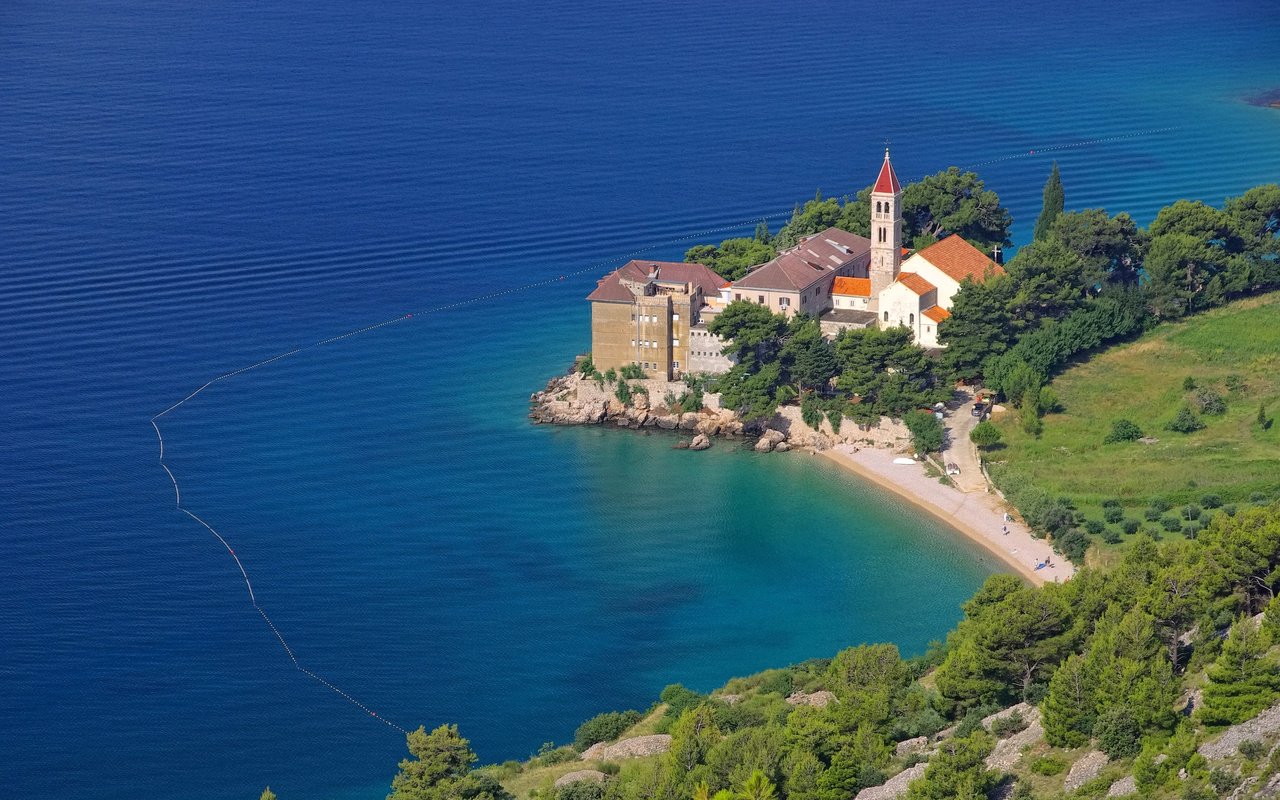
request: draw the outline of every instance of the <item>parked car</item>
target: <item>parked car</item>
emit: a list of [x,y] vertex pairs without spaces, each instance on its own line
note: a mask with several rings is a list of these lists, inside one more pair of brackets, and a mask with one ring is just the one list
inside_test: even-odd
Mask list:
[[974,404],[972,411],[972,416],[980,418],[984,416],[987,411],[987,406],[980,402]]

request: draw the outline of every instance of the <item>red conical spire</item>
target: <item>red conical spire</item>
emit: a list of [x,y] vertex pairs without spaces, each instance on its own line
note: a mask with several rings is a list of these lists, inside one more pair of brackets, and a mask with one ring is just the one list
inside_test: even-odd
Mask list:
[[901,186],[890,162],[889,151],[886,147],[884,162],[873,188],[873,192],[895,194],[901,192]]

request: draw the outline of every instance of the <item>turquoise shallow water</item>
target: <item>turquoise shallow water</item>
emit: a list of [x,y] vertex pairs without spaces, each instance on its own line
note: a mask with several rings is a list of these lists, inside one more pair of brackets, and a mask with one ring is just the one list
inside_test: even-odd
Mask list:
[[1280,33],[1268,3],[1088,3],[937,6],[804,3],[775,7],[481,3],[179,3],[169,0],[6,4],[0,12],[0,453],[0,785],[13,797],[59,788],[86,798],[255,796],[268,781],[284,799],[380,797],[404,748],[400,737],[296,672],[250,604],[235,566],[212,537],[174,509],[148,418],[217,374],[373,321],[566,275],[566,280],[407,321],[216,385],[163,421],[169,456],[189,505],[226,534],[252,576],[259,597],[304,663],[403,726],[458,721],[485,760],[523,756],[601,709],[646,704],[673,679],[707,690],[731,676],[886,638],[915,653],[947,630],[991,564],[935,523],[820,461],[731,452],[676,453],[666,437],[533,427],[524,419],[526,396],[587,346],[585,293],[626,252],[677,259],[696,231],[746,232],[761,213],[786,215],[795,201],[865,186],[888,137],[904,179],[956,164],[977,167],[1014,213],[1016,240],[1029,234],[1051,158],[1061,163],[1069,206],[1129,210],[1143,223],[1173,197],[1221,198],[1280,176],[1280,114],[1240,102],[1280,76]]

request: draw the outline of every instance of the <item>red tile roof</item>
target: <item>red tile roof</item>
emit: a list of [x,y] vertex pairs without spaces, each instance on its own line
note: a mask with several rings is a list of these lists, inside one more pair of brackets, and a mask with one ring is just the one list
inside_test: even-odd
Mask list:
[[935,305],[922,312],[924,316],[937,323],[939,323],[951,316],[950,311],[939,306]]
[[929,263],[958,282],[968,277],[980,283],[985,277],[987,269],[991,267],[993,276],[1004,274],[1004,270],[986,255],[957,234],[953,234],[942,240],[918,251],[916,255],[925,259]]
[[596,289],[586,298],[593,302],[633,302],[634,297],[631,291],[621,283],[623,279],[642,283],[647,281],[651,272],[657,271],[655,280],[659,283],[689,283],[701,287],[704,296],[717,296],[724,279],[705,265],[693,263],[633,260],[599,280]]
[[916,273],[908,272],[904,272],[899,274],[896,282],[901,284],[916,294],[922,296],[937,288],[925,279]]
[[734,284],[735,287],[776,291],[802,291],[832,272],[870,254],[870,239],[833,227],[804,238],[797,245],[755,269]]
[[837,277],[834,282],[832,293],[834,295],[842,295],[862,297],[870,297],[870,278]]
[[830,274],[832,270],[816,264],[792,253],[779,256],[755,269],[734,284],[734,288],[759,289],[774,291],[802,291]]
[[886,147],[885,158],[883,164],[873,188],[873,192],[895,194],[901,192],[901,186],[890,161],[888,149]]

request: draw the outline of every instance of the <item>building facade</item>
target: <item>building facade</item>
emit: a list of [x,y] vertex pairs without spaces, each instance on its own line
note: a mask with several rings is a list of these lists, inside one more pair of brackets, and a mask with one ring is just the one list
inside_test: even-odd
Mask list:
[[588,297],[592,310],[592,358],[597,370],[619,369],[630,364],[639,365],[647,377],[674,380],[684,373],[695,371],[690,365],[690,331],[698,327],[709,296],[714,298],[723,280],[705,265],[676,262],[632,261],[600,280],[596,288]]

